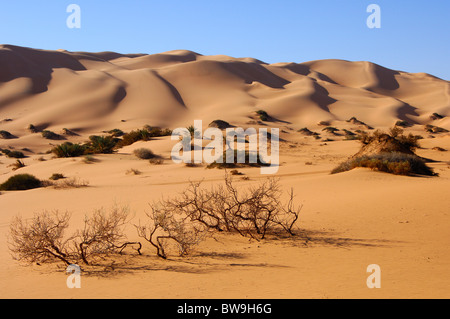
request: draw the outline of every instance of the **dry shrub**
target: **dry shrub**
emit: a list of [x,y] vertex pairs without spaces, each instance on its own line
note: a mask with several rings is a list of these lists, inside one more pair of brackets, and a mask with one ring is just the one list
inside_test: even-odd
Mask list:
[[157,249],[157,255],[167,259],[166,246],[168,242],[174,242],[178,245],[180,254],[184,255],[196,245],[208,234],[213,231],[219,231],[236,232],[243,236],[247,236],[257,240],[264,239],[268,233],[274,234],[280,230],[294,236],[294,227],[298,220],[301,207],[294,207],[294,195],[292,189],[289,195],[288,203],[280,202],[281,192],[278,180],[274,179],[269,179],[256,186],[251,187],[243,191],[236,188],[231,177],[225,173],[225,185],[207,189],[201,188],[201,183],[191,183],[189,187],[176,198],[164,199],[151,205],[152,212],[147,215],[151,221],[148,225],[136,226],[139,236],[151,243]]
[[68,265],[84,262],[87,266],[109,255],[121,253],[128,245],[137,246],[136,250],[140,255],[141,244],[137,242],[127,242],[123,231],[127,220],[128,212],[126,208],[113,207],[109,214],[102,210],[96,210],[92,216],[86,216],[83,229],[78,230],[72,235],[66,238],[65,233],[69,227],[70,213],[61,214],[57,211],[36,213],[29,221],[17,216],[11,221],[8,239],[8,245],[14,259],[30,263],[42,263],[60,261]]
[[76,188],[80,188],[89,186],[89,181],[85,180],[81,180],[81,179],[77,177],[73,177],[71,178],[67,178],[61,179],[51,184],[56,189],[63,189]]

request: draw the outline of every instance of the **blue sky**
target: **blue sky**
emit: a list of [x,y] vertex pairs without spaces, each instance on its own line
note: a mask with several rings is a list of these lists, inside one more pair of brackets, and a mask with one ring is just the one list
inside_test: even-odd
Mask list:
[[[238,57],[253,57],[269,63],[280,62],[302,62],[320,59],[334,58],[355,61],[371,61],[389,68],[411,72],[426,72],[445,79],[450,80],[450,0],[369,0],[259,0],[222,1],[216,0],[71,0],[20,0],[10,1],[0,0],[0,43],[47,49],[65,49],[71,51],[114,51],[122,53],[157,53],[177,49],[188,49],[205,55],[222,54]],[[70,29],[66,26],[67,6],[73,3],[81,6],[81,29]],[[367,6],[373,3],[381,6],[381,29],[368,29],[366,19],[371,14],[366,12]]]

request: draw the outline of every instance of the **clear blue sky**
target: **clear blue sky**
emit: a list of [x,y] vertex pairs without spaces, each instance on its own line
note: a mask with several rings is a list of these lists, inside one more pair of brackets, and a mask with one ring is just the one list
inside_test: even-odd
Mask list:
[[[47,49],[65,49],[71,51],[114,51],[122,53],[157,53],[177,49],[188,49],[205,55],[222,54],[238,57],[253,57],[269,63],[280,62],[301,62],[319,59],[334,58],[356,61],[371,61],[390,68],[412,72],[426,72],[445,79],[450,80],[450,0],[286,0],[230,0],[226,1],[212,0],[45,0],[18,0],[10,1],[0,0],[0,43]],[[73,2],[81,7],[81,29],[69,29],[66,25],[66,7]],[[381,6],[381,29],[369,29],[366,25],[367,14],[366,9],[371,2]]]

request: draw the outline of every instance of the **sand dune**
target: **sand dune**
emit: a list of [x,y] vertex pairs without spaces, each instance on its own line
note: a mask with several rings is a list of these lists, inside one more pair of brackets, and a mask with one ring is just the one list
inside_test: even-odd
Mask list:
[[[449,82],[426,74],[413,74],[388,69],[369,62],[354,62],[338,60],[326,60],[301,63],[279,63],[270,65],[254,59],[223,56],[203,56],[195,52],[180,50],[151,55],[137,54],[120,54],[111,52],[95,53],[39,50],[6,45],[0,47],[0,117],[20,121],[20,125],[45,123],[48,127],[65,127],[77,122],[77,127],[89,129],[120,126],[120,120],[130,121],[136,126],[142,125],[142,118],[156,125],[170,126],[205,116],[204,121],[215,120],[207,114],[223,113],[224,120],[230,121],[238,117],[242,123],[255,109],[264,109],[276,117],[299,126],[310,125],[322,120],[343,121],[354,115],[371,125],[391,126],[397,119],[408,120],[413,123],[426,124],[430,122],[429,116],[435,112],[450,117]],[[449,128],[444,120],[443,125]]]
[[[89,187],[62,189],[49,187],[0,193],[0,298],[365,298],[449,298],[450,239],[448,229],[450,223],[448,190],[450,186],[450,133],[428,133],[423,125],[429,124],[450,130],[450,82],[428,74],[391,70],[372,63],[335,60],[268,64],[253,58],[236,58],[224,55],[206,56],[185,49],[149,55],[106,52],[95,53],[39,50],[3,44],[0,48],[0,129],[12,133],[12,139],[0,139],[0,149],[21,150],[25,155],[23,168],[12,170],[15,159],[0,155],[0,184],[17,173],[28,173],[46,181],[54,173],[89,181]],[[150,245],[144,245],[144,256],[126,255],[115,265],[116,269],[82,276],[82,289],[67,289],[65,267],[53,264],[25,266],[11,258],[7,244],[7,235],[12,217],[20,214],[29,220],[35,212],[58,210],[72,212],[73,227],[81,227],[84,215],[102,207],[109,208],[115,203],[130,207],[132,219],[126,232],[130,240],[139,240],[134,227],[145,215],[152,200],[176,195],[192,181],[203,181],[207,187],[223,183],[223,170],[190,167],[172,162],[169,157],[174,143],[168,135],[126,146],[111,154],[94,155],[95,161],[87,162],[82,158],[55,158],[48,151],[55,145],[65,142],[85,142],[89,136],[117,128],[127,132],[148,125],[171,129],[192,125],[194,120],[202,120],[205,129],[212,120],[224,120],[234,126],[280,128],[280,167],[275,177],[279,178],[284,194],[292,187],[297,195],[296,202],[303,205],[300,218],[301,237],[255,242],[234,234],[223,234],[201,243],[193,254],[184,258],[159,259]],[[404,132],[422,136],[417,155],[434,160],[429,164],[440,177],[397,176],[359,168],[333,176],[329,174],[336,165],[358,152],[361,143],[345,137],[346,130],[388,129],[401,119],[411,124]],[[236,176],[239,189],[245,189],[264,179],[258,168],[241,168],[244,179]],[[366,267],[374,262],[382,267],[382,289],[368,289]],[[161,165],[154,165],[133,155],[134,149],[148,148],[165,160]],[[62,140],[48,140],[28,129],[30,124],[62,134]],[[256,113],[259,109],[266,111],[271,118],[263,122]],[[323,121],[338,129],[337,133],[324,131]],[[311,130],[308,135],[297,131],[304,126]],[[72,136],[62,133],[64,127],[76,133]],[[317,140],[312,131],[321,135]]]

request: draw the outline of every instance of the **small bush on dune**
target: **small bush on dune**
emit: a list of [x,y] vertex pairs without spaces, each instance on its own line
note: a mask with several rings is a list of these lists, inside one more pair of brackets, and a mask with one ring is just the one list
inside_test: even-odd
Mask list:
[[11,158],[25,158],[25,156],[22,152],[18,151],[11,151],[7,149],[3,149],[2,152],[4,154],[8,157]]
[[67,142],[60,145],[54,147],[51,151],[53,153],[58,157],[62,158],[65,157],[77,157],[82,155],[85,154],[86,148],[86,146],[79,144],[74,144],[70,142]]
[[42,182],[34,176],[29,174],[18,174],[20,175],[15,175],[9,178],[7,181],[0,185],[0,190],[9,191],[27,190],[42,187]]
[[269,121],[270,119],[270,117],[266,111],[262,110],[259,110],[255,112],[258,114],[261,121]]
[[63,179],[66,177],[63,174],[59,173],[55,173],[48,179],[51,180],[58,180]]
[[54,140],[59,140],[64,138],[60,135],[48,130],[45,130],[41,132],[42,136],[43,137],[47,139]]
[[4,130],[0,130],[0,138],[7,139],[12,139],[16,137],[9,132]]
[[89,141],[86,145],[86,153],[95,154],[110,154],[114,152],[114,149],[119,140],[111,136],[99,136],[93,135],[89,137]]
[[144,148],[138,148],[140,149],[135,149],[133,153],[134,153],[134,155],[140,159],[148,159],[155,158],[156,156],[150,149]]
[[138,141],[147,141],[154,137],[166,136],[171,135],[172,131],[168,129],[161,130],[160,128],[147,126],[145,128],[137,130],[132,131],[123,135],[121,140],[118,140],[117,147],[122,147],[133,144]]
[[417,156],[413,155],[393,152],[394,153],[388,153],[363,156],[351,159],[341,164],[332,170],[331,174],[334,174],[351,170],[357,167],[369,168],[373,170],[390,173],[397,175],[406,175],[417,174],[421,175],[434,176],[436,175],[431,168],[426,165],[424,161]]

